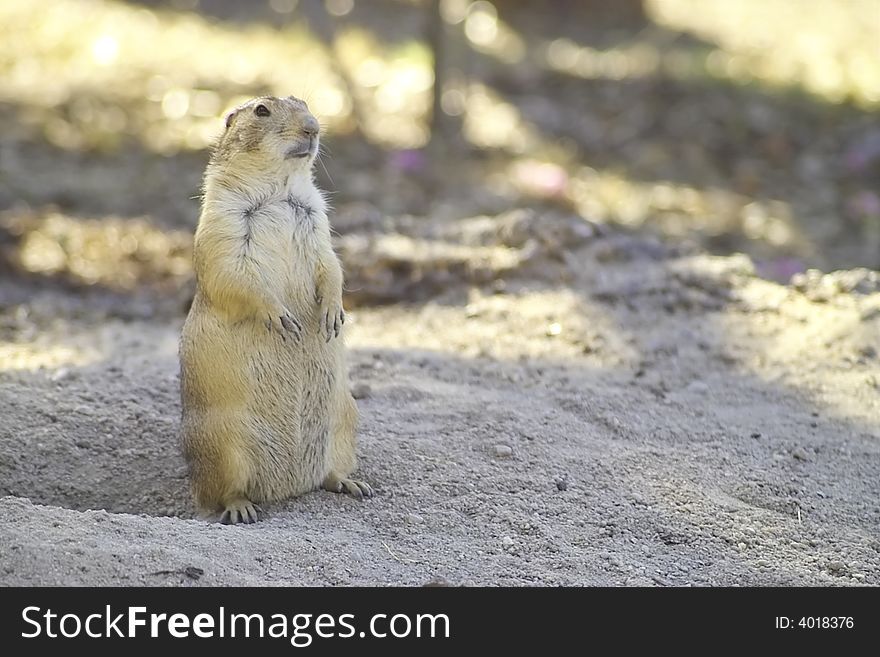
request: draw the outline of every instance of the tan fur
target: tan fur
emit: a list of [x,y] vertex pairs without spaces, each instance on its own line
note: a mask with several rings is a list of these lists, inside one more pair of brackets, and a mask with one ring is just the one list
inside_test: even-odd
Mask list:
[[317,143],[317,123],[300,99],[263,97],[246,103],[231,114],[205,174],[202,211],[195,237],[194,256],[198,288],[181,336],[182,445],[189,467],[194,498],[202,513],[219,514],[222,522],[253,522],[257,517],[255,504],[283,499],[321,488],[361,496],[373,494],[369,485],[349,478],[356,466],[357,407],[349,391],[342,326],[342,268],[332,248],[325,200],[311,178]]

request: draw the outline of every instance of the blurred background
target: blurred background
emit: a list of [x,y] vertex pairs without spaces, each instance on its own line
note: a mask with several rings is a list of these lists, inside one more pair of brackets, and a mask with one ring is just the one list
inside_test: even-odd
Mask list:
[[[325,153],[316,171],[321,186],[331,193],[336,228],[343,237],[366,232],[371,236],[342,248],[355,301],[401,299],[415,292],[414,243],[392,239],[399,227],[483,217],[488,221],[525,208],[537,219],[529,225],[540,234],[542,216],[561,216],[589,227],[637,232],[718,254],[746,252],[764,277],[785,282],[804,269],[880,268],[880,0],[559,0],[549,3],[516,0],[180,0],[129,2],[113,0],[2,0],[0,15],[0,304],[10,307],[36,290],[60,287],[111,305],[124,300],[125,312],[148,315],[164,304],[179,314],[192,293],[189,244],[198,216],[199,181],[226,110],[259,94],[300,95],[323,122]],[[396,258],[357,267],[356,252],[398,252]],[[414,285],[391,289],[401,275]]]

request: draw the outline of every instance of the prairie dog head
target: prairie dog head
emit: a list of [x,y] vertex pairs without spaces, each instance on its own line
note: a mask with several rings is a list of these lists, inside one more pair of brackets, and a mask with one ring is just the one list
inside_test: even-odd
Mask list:
[[245,167],[258,166],[264,171],[274,169],[285,171],[310,171],[318,150],[320,126],[317,120],[310,112],[305,102],[292,96],[281,98],[267,96],[253,99],[236,108],[226,116],[226,128],[217,145],[212,161],[234,167]]

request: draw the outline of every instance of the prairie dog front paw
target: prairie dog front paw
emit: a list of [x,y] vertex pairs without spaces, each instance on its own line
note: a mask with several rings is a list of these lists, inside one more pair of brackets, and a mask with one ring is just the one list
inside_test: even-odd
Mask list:
[[267,320],[267,327],[272,330],[278,333],[282,338],[286,340],[287,335],[291,335],[298,340],[301,336],[302,330],[302,324],[285,308],[281,308],[274,311]]
[[341,298],[335,302],[327,303],[323,301],[319,304],[319,327],[327,343],[334,337],[338,337],[345,320],[345,313],[342,305]]

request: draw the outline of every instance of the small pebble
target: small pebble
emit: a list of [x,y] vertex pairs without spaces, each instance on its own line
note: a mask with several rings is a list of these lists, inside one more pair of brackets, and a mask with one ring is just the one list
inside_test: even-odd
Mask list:
[[358,382],[351,386],[351,392],[352,396],[356,399],[365,399],[370,397],[372,392],[371,386],[367,383],[363,382]]
[[414,513],[410,513],[405,516],[405,521],[410,524],[422,524],[424,521],[422,517]]
[[562,326],[558,323],[554,322],[548,326],[546,333],[548,337],[552,337],[560,335],[562,331]]
[[204,574],[204,570],[200,568],[192,566],[187,566],[184,570],[184,574],[188,577],[192,579],[197,580],[201,578]]
[[561,491],[566,491],[568,488],[568,483],[566,480],[562,479],[557,479],[555,483],[558,490]]
[[828,570],[834,573],[840,572],[846,569],[846,565],[842,561],[837,560],[829,562],[828,566]]
[[61,368],[56,371],[50,376],[50,380],[54,382],[58,382],[62,381],[66,379],[70,376],[70,370],[66,368]]
[[808,456],[805,450],[799,447],[792,450],[792,455],[795,459],[803,461],[808,461]]
[[438,576],[422,585],[425,587],[448,587],[452,585],[446,579],[441,576]]
[[508,536],[506,536],[502,538],[502,545],[506,548],[512,547],[515,543],[514,539]]
[[498,444],[494,446],[494,454],[498,457],[504,458],[509,457],[513,454],[513,449],[509,445],[503,444]]

